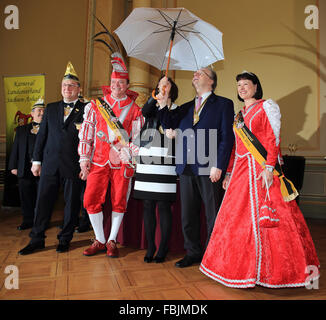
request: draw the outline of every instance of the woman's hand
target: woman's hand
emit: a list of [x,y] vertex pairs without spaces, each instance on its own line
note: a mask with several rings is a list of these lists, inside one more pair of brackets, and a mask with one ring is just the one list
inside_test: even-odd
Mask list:
[[226,190],[229,184],[230,180],[230,175],[225,175],[225,177],[222,183],[222,186],[224,190]]
[[166,128],[165,133],[167,137],[167,138],[172,139],[174,139],[176,136],[176,131],[172,129],[167,129]]
[[157,101],[161,109],[168,105],[168,101],[170,92],[171,86],[170,82],[169,82],[167,77],[165,75],[160,81],[158,85],[159,92],[156,96]]
[[273,182],[273,172],[270,171],[265,168],[260,174],[257,179],[258,180],[262,179],[262,188],[264,188],[266,187],[266,183],[265,178],[266,177],[268,189],[272,184]]

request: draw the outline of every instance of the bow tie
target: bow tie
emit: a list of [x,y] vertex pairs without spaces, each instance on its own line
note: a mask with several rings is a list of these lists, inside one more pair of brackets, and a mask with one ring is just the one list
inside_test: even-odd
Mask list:
[[74,103],[72,102],[70,103],[64,103],[64,107],[67,108],[65,107],[73,108],[74,107]]

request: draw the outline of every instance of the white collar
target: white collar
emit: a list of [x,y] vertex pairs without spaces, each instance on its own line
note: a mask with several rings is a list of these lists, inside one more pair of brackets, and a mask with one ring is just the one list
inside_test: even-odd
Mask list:
[[[209,92],[207,92],[201,95],[202,99],[202,101],[206,100],[212,93],[210,90]],[[199,96],[197,94],[196,98],[197,100]]]
[[68,102],[64,100],[63,99],[64,103],[70,104],[68,103],[73,103],[75,106],[76,102],[80,99],[77,98],[76,100]]
[[116,101],[123,101],[127,99],[127,95],[126,94],[123,98],[119,98],[121,99],[114,97],[111,93],[111,98],[115,100]]

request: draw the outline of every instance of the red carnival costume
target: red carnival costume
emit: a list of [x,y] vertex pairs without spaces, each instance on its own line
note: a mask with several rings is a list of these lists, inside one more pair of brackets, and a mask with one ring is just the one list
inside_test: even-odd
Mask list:
[[[89,215],[95,234],[97,247],[84,252],[85,255],[92,255],[100,251],[105,250],[105,243],[103,223],[103,215],[102,210],[109,184],[111,185],[112,223],[111,232],[109,239],[109,243],[113,241],[114,252],[109,254],[109,247],[108,250],[108,255],[114,257],[118,255],[115,244],[116,236],[122,220],[123,215],[126,210],[131,188],[131,178],[134,172],[134,168],[129,164],[123,163],[119,157],[119,152],[121,145],[115,133],[111,128],[103,117],[98,106],[93,99],[85,108],[84,115],[84,120],[79,133],[80,142],[78,149],[80,157],[80,162],[85,161],[91,161],[84,197],[84,205]],[[103,99],[112,110],[116,118],[110,118],[115,122],[119,120],[131,141],[140,131],[143,121],[141,110],[136,104],[128,95],[131,91],[126,91],[124,97],[119,99],[114,98],[110,91]],[[112,63],[114,70],[110,79],[123,79],[128,80],[128,72],[120,55],[114,54]],[[132,154],[136,153],[138,148],[128,141],[128,147]],[[112,227],[116,229],[112,233]]]
[[[273,183],[269,189],[269,194],[278,215],[279,226],[271,228],[265,228],[259,225],[259,212],[266,195],[266,189],[262,189],[262,181],[256,179],[263,169],[247,149],[241,139],[236,134],[236,142],[229,165],[228,172],[232,172],[227,190],[218,214],[212,234],[201,264],[200,270],[209,277],[229,287],[241,288],[252,287],[259,285],[271,288],[296,287],[308,285],[312,278],[308,275],[315,269],[314,280],[319,277],[319,262],[313,242],[303,216],[295,200],[284,202],[280,189],[280,181],[277,176],[273,175]],[[260,100],[242,111],[245,124],[263,145],[268,153],[265,166],[274,166],[280,158],[280,113],[278,105],[271,100]]]

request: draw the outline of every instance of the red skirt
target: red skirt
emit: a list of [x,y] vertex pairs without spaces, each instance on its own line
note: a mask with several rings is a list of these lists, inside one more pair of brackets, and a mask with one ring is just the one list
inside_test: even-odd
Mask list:
[[252,287],[259,285],[272,288],[293,287],[304,286],[319,278],[319,269],[320,265],[310,233],[303,216],[295,200],[288,202],[284,202],[280,189],[280,183],[278,177],[274,176],[273,183],[269,190],[270,196],[276,210],[279,221],[278,226],[273,228],[264,228],[259,226],[259,211],[266,196],[266,189],[262,189],[261,180],[256,180],[261,170],[259,165],[249,153],[241,157],[237,157],[229,185],[216,219],[215,225],[207,248],[200,266],[200,270],[209,277],[229,287],[241,288]]

